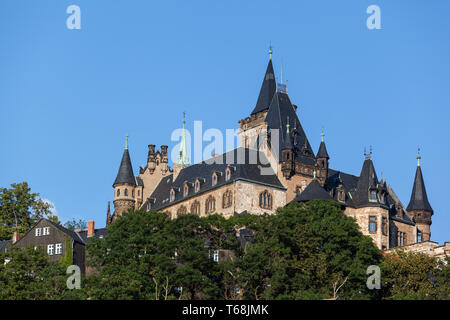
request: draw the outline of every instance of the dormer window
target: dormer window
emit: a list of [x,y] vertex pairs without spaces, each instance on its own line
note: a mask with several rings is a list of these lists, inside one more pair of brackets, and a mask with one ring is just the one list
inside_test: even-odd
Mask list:
[[230,180],[231,176],[231,169],[228,167],[227,166],[225,173],[225,179],[226,181]]
[[198,192],[200,189],[200,182],[201,181],[197,180],[195,182],[195,192]]
[[189,187],[188,187],[187,182],[184,186],[183,191],[184,198],[185,197],[187,196],[189,191]]
[[212,186],[215,186],[217,183],[218,178],[216,173],[214,172],[212,176]]
[[171,202],[175,200],[175,190],[173,189],[171,189],[170,194],[170,200]]
[[342,202],[345,202],[345,192],[343,190],[339,190],[338,193],[338,200]]
[[374,202],[378,201],[377,200],[377,194],[375,190],[371,190],[369,194],[369,201]]

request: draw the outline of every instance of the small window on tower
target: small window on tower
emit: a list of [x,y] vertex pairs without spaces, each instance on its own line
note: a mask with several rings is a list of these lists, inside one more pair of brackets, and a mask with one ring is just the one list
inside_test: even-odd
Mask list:
[[124,194],[124,196],[128,196],[128,189],[125,189]]
[[121,196],[120,195],[120,189],[117,189],[117,197]]
[[377,231],[376,224],[376,217],[374,216],[369,216],[369,232],[371,233],[375,233]]

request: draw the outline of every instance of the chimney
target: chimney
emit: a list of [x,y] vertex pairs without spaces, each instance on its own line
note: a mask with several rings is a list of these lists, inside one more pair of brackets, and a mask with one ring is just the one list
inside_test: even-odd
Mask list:
[[13,245],[15,243],[19,240],[19,234],[18,232],[14,232],[13,235],[12,241]]
[[94,229],[95,231],[94,226],[94,221],[88,221],[88,230],[87,235],[88,237],[92,237],[93,236],[95,232]]

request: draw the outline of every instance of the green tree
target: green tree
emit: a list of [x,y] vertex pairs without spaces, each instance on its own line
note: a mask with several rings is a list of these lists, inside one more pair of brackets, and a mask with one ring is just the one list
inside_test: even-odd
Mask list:
[[45,217],[55,222],[59,222],[56,216],[52,214],[51,210],[53,207],[50,203],[46,202],[40,198],[39,193],[32,193],[26,181],[18,184],[12,184],[10,188],[0,188],[0,240],[11,239],[13,232],[18,232],[22,235],[28,231],[40,218]]
[[398,300],[411,299],[450,299],[450,273],[449,258],[442,260],[432,257],[422,253],[405,252],[404,250],[398,249],[392,254],[388,254],[384,259],[382,265],[382,281],[383,297],[386,299],[394,299]]
[[85,220],[81,219],[80,218],[77,222],[76,218],[71,220],[67,221],[62,225],[66,228],[70,230],[75,231],[78,229],[80,229],[85,230],[87,227],[87,223]]
[[48,256],[44,250],[40,248],[27,247],[23,250],[17,247],[11,246],[6,253],[0,253],[0,300],[43,300],[66,299],[85,299],[84,290],[68,290],[66,283],[67,279],[66,270],[59,262],[48,262]]

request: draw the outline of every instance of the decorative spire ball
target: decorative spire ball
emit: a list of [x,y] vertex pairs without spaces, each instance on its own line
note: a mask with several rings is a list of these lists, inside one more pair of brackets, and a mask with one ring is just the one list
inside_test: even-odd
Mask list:
[[126,141],[125,148],[127,151],[128,147],[128,139],[129,135],[127,133],[126,135]]
[[420,167],[420,162],[421,158],[420,153],[420,147],[418,147],[418,154],[416,158],[417,158],[417,166]]

